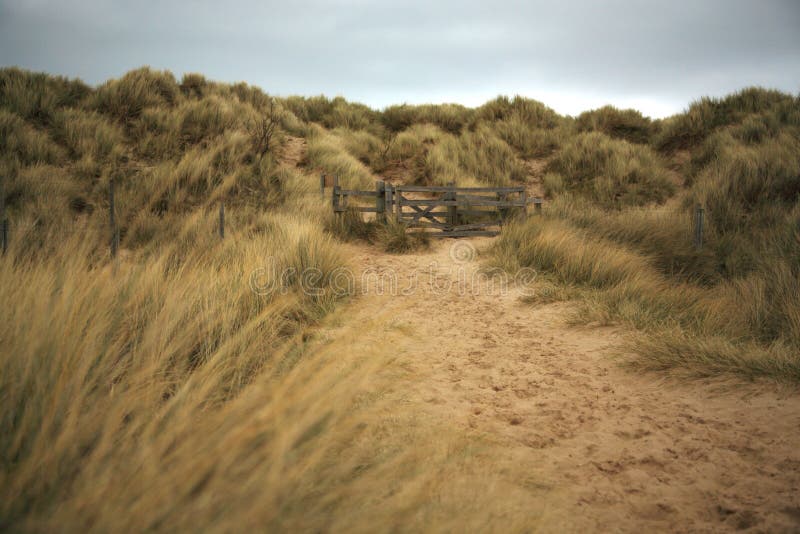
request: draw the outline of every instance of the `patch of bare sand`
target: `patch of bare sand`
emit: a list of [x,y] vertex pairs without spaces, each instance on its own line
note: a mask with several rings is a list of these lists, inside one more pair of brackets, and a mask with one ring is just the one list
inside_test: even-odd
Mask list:
[[285,141],[280,151],[279,160],[281,164],[290,167],[299,167],[305,156],[307,149],[307,143],[305,138],[288,136]]
[[564,303],[534,306],[520,302],[520,289],[464,292],[459,281],[476,272],[477,261],[464,261],[469,245],[484,246],[489,240],[457,241],[436,241],[430,251],[407,255],[388,255],[370,247],[349,246],[354,262],[369,273],[366,292],[347,306],[342,315],[351,326],[379,321],[394,333],[391,344],[380,349],[394,352],[396,362],[420,378],[396,385],[398,399],[428,418],[494,444],[498,470],[517,469],[509,475],[529,497],[531,507],[539,516],[529,526],[546,531],[606,530],[639,531],[646,529],[689,531],[749,529],[769,531],[798,531],[800,524],[800,398],[796,394],[748,384],[724,391],[701,382],[665,383],[653,375],[639,376],[619,368],[612,359],[623,333],[614,328],[568,327],[564,318],[571,305]]
[[550,160],[549,158],[540,158],[538,159],[523,160],[523,164],[527,170],[526,187],[527,194],[533,198],[544,198],[545,194],[543,183],[543,179],[545,174],[545,170]]

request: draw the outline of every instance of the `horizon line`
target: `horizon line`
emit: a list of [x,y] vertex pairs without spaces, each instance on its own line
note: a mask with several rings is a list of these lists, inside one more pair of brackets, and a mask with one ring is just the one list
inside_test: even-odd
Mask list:
[[[242,79],[236,80],[227,80],[209,77],[202,72],[191,70],[176,72],[168,68],[160,68],[145,64],[125,70],[121,75],[108,77],[100,82],[88,82],[82,77],[16,65],[0,65],[0,69],[18,69],[32,73],[77,80],[95,89],[110,81],[119,79],[131,72],[146,68],[151,70],[170,73],[178,83],[187,74],[199,74],[212,83],[235,85],[241,83],[257,88],[266,95],[284,99],[292,97],[308,98],[323,97],[329,100],[341,98],[349,103],[363,105],[376,112],[383,112],[388,108],[396,106],[455,105],[474,110],[496,99],[505,97],[511,99],[518,97],[537,101],[565,118],[575,118],[582,114],[610,106],[620,110],[633,110],[652,120],[663,120],[687,112],[691,105],[704,99],[721,99],[749,89],[758,89],[779,92],[800,98],[800,88],[796,94],[776,87],[753,84],[746,84],[721,94],[706,94],[695,97],[678,108],[674,105],[668,105],[661,99],[641,95],[616,100],[641,101],[650,100],[651,104],[660,105],[664,108],[678,109],[669,113],[658,114],[646,113],[634,105],[625,105],[610,99],[586,96],[585,100],[597,102],[576,112],[563,110],[562,106],[550,104],[547,96],[529,95],[522,92],[498,92],[489,97],[487,90],[480,96],[457,99],[435,98],[428,100],[410,98],[400,99],[384,105],[368,103],[368,99],[350,98],[339,92],[330,96],[323,91],[317,93],[311,92],[301,92],[288,94],[281,92],[272,93],[264,89],[262,85]],[[567,95],[567,100],[575,101],[579,93],[567,91],[548,91],[552,97],[554,92]]]

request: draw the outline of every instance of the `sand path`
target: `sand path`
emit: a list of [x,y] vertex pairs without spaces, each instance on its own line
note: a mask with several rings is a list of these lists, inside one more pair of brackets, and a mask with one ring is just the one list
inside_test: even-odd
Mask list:
[[[395,363],[417,378],[395,386],[406,408],[426,413],[427,418],[499,447],[497,470],[508,470],[509,457],[525,484],[514,489],[515,499],[530,500],[532,531],[644,531],[653,529],[683,532],[741,530],[780,532],[800,532],[800,394],[770,385],[735,384],[723,389],[719,383],[663,381],[658,375],[634,375],[615,363],[623,332],[611,327],[569,327],[565,320],[570,303],[534,305],[520,301],[526,289],[500,284],[488,286],[478,272],[481,251],[491,243],[486,239],[435,241],[430,251],[393,256],[371,246],[347,245],[355,269],[360,294],[337,315],[344,324],[326,326],[322,338],[332,339],[344,331],[357,332],[368,324],[370,331],[349,342],[348,350],[392,351]],[[304,139],[290,138],[281,156],[284,164],[296,166],[306,150]],[[531,170],[535,192],[540,193],[541,165]],[[393,332],[376,348],[376,332]]]
[[[582,530],[640,531],[644,529],[695,531],[750,529],[757,531],[800,531],[800,398],[795,391],[778,391],[772,386],[741,385],[725,390],[703,382],[665,383],[655,375],[637,376],[621,368],[613,361],[623,333],[611,327],[569,327],[563,319],[569,303],[534,305],[520,301],[524,289],[470,286],[480,261],[470,253],[488,246],[489,239],[435,241],[430,251],[392,256],[367,246],[349,246],[348,253],[366,275],[360,295],[344,308],[345,327],[363,325],[393,330],[391,344],[378,350],[392,350],[398,362],[422,378],[402,385],[404,402],[476,437],[489,436],[537,485],[530,493],[531,505],[541,516],[531,520],[531,528],[547,531]],[[376,351],[374,335],[367,343]]]

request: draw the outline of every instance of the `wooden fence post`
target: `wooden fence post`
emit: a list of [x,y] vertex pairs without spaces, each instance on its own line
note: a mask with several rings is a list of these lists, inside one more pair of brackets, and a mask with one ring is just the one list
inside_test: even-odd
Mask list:
[[109,185],[109,211],[111,234],[111,241],[110,245],[112,257],[116,257],[119,243],[119,236],[116,225],[115,214],[115,182],[113,177],[111,177]]
[[376,219],[380,222],[386,222],[385,203],[385,183],[381,180],[376,180]]
[[403,207],[402,198],[402,192],[396,185],[393,189],[394,196],[395,218],[398,223],[402,222],[402,205]]
[[220,200],[219,213],[219,235],[220,239],[224,239],[225,230],[224,211],[224,202]]
[[325,179],[325,174],[323,171],[320,176],[320,188],[321,196],[324,200]]
[[2,221],[2,254],[5,255],[8,245],[8,221],[5,214],[5,181],[4,177],[0,176],[0,221]]
[[394,211],[393,204],[393,187],[390,183],[385,185],[385,201],[384,203],[385,219],[388,223],[389,218],[393,215]]
[[536,215],[541,215],[542,209],[542,199],[537,197],[533,198],[534,204],[534,210]]
[[[447,206],[447,217],[448,225],[453,226],[457,225],[457,205],[453,205],[451,206]],[[455,190],[455,182],[450,182],[446,185],[454,189],[447,194],[447,200],[457,201],[457,196]]]
[[[511,211],[511,209],[498,206],[497,211],[500,218],[500,226],[502,227],[504,222],[507,220],[509,212]],[[498,192],[496,195],[496,200],[499,202],[504,202],[508,200],[508,194]]]
[[703,243],[703,235],[704,213],[704,208],[699,204],[695,208],[694,227],[694,242],[695,246],[698,250],[702,249]]
[[340,213],[339,208],[339,187],[338,174],[334,176],[332,191],[332,205],[334,212],[338,214]]

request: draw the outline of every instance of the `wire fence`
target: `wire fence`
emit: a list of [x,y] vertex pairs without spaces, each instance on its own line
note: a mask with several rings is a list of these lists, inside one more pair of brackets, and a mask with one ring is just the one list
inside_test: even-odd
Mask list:
[[[18,243],[43,243],[47,241],[62,241],[77,235],[91,236],[102,240],[107,239],[109,253],[113,257],[117,256],[120,245],[120,234],[115,195],[115,183],[112,179],[109,184],[107,224],[102,224],[100,218],[78,219],[68,223],[60,223],[57,228],[32,220],[22,220],[14,224],[7,218],[4,201],[5,197],[0,187],[0,248],[5,255],[11,245]],[[693,209],[688,223],[693,244],[699,251],[703,247],[705,238],[706,215],[704,207],[698,204]],[[673,208],[663,207],[630,207],[620,214],[634,213],[668,217],[673,217],[680,212]],[[546,214],[560,214],[564,207],[557,207],[545,202],[540,198],[531,198],[529,202],[533,207],[528,216],[534,217]],[[224,203],[220,201],[215,224],[215,232],[221,240],[225,239],[226,217]],[[323,174],[320,185],[323,192],[327,184]]]
[[[113,257],[119,253],[121,239],[124,235],[115,220],[112,227],[110,216],[108,223],[104,224],[96,218],[88,219],[78,219],[67,222],[61,222],[56,226],[29,219],[11,220],[4,218],[0,224],[0,249],[4,255],[12,248],[23,248],[53,246],[60,242],[69,241],[77,237],[95,241],[106,242],[109,254]],[[687,234],[698,249],[702,249],[706,241],[707,225],[705,208],[697,206],[691,215],[685,216],[684,222]],[[218,210],[208,222],[209,226],[213,225],[213,231],[220,240],[224,240],[227,234],[226,230],[227,224],[224,204],[220,203]],[[679,212],[666,210],[654,210],[646,213],[657,216],[664,215],[664,224],[673,224],[673,217]],[[527,216],[555,215],[545,205],[544,209],[537,206]]]

